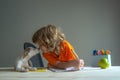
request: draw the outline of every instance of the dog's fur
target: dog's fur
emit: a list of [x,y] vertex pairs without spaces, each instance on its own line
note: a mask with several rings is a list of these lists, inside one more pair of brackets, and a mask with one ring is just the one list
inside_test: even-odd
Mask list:
[[32,67],[32,62],[31,64],[30,58],[34,56],[38,53],[39,53],[39,50],[34,48],[28,47],[30,48],[27,48],[25,49],[23,54],[17,58],[15,65],[15,70],[21,72],[28,72],[30,70],[35,70],[38,68]]

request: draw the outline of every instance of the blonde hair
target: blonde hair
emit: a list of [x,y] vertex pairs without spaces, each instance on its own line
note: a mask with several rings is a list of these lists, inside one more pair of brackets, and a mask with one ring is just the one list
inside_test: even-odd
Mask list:
[[38,43],[40,45],[44,46],[50,51],[55,51],[56,54],[59,54],[59,50],[60,46],[59,46],[61,41],[65,39],[65,37],[63,33],[61,32],[60,28],[58,28],[54,25],[50,24],[41,28],[35,32],[32,38],[33,43]]

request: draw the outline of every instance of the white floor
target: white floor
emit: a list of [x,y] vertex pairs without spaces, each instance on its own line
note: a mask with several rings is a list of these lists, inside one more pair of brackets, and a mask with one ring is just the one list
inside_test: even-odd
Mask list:
[[81,71],[69,72],[54,72],[47,70],[47,72],[28,72],[24,73],[11,71],[10,70],[6,71],[2,70],[4,71],[0,71],[0,80],[120,80],[120,66],[115,66],[113,67],[112,67],[108,69],[103,69],[90,67],[86,67],[82,70]]

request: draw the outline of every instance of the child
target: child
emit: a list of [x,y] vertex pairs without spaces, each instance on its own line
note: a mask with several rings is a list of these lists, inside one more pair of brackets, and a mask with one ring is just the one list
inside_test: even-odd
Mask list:
[[77,69],[79,69],[79,68],[84,66],[84,62],[83,60],[79,60],[79,59],[77,55],[74,50],[74,49],[70,43],[66,40],[64,34],[54,25],[50,25],[52,24],[45,26],[41,28],[35,32],[32,38],[33,43],[38,44],[41,50],[42,50],[43,56],[48,62],[48,68],[56,68],[65,69],[69,67],[73,67]]

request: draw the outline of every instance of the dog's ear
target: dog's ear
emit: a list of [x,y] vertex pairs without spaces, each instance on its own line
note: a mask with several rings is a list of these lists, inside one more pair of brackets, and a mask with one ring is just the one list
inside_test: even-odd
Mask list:
[[24,51],[26,48],[33,47],[31,48],[36,48],[36,46],[31,43],[27,42],[25,42],[23,48],[24,46]]

